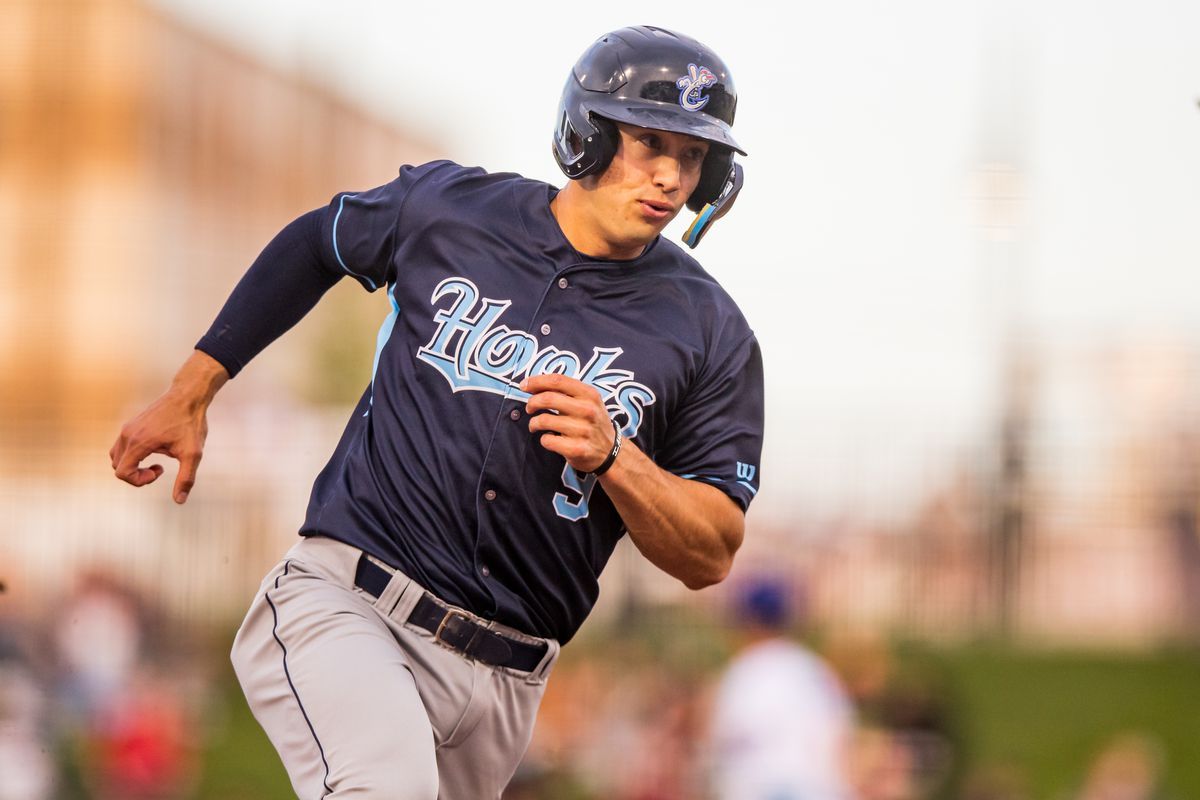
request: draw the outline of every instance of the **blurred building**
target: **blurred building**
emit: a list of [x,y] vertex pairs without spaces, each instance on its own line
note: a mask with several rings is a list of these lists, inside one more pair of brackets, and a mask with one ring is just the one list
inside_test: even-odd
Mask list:
[[[958,639],[1001,634],[1029,643],[1139,647],[1200,639],[1200,347],[1184,338],[1130,338],[1114,344],[1044,341],[1032,350],[1026,426],[1024,491],[1007,499],[1023,520],[1023,545],[1013,568],[1007,599],[994,591],[996,549],[990,534],[1006,483],[997,476],[1002,435],[976,446],[974,457],[946,467],[946,478],[906,522],[890,525],[859,519],[852,510],[836,520],[798,520],[795,530],[752,529],[734,574],[755,563],[788,564],[809,583],[814,619],[829,631],[850,633],[888,631],[928,638]],[[1006,622],[1000,604],[1010,606]]]
[[[264,558],[252,543],[268,530],[293,535],[295,519],[280,520],[254,461],[226,471],[219,456],[202,469],[202,502],[185,518],[162,503],[167,491],[133,493],[112,479],[106,454],[122,419],[162,391],[237,279],[272,235],[298,214],[327,202],[336,191],[375,186],[392,179],[401,163],[427,161],[438,153],[395,124],[354,106],[310,78],[273,70],[137,0],[9,0],[0,5],[0,336],[0,572],[13,601],[64,582],[73,562],[105,560],[147,581],[182,561],[227,566],[202,576],[206,592],[242,604],[243,571],[258,574]],[[318,317],[274,347],[221,398],[229,463],[326,426],[286,397],[295,394],[333,401],[356,396],[363,388],[385,300],[338,287]],[[321,439],[282,458],[314,475],[306,462],[329,454]],[[323,360],[345,370],[312,381]],[[273,412],[256,411],[256,397],[278,400]],[[342,354],[352,343],[361,354],[347,368]],[[262,550],[276,552],[279,538],[269,538]],[[304,488],[292,511],[302,512]]]
[[1022,576],[1020,613],[1025,631],[1040,638],[1154,644],[1169,638],[1195,639],[1200,621],[1200,533],[1195,522],[1200,508],[1200,347],[1180,337],[1140,337],[1085,346],[1063,345],[1045,352],[1031,471],[1038,487],[1033,508],[1038,532]]

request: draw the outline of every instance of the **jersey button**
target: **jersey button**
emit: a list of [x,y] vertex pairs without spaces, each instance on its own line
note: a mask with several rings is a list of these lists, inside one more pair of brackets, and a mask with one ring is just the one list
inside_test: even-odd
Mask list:
[[569,281],[564,276],[558,280],[558,284],[557,284],[560,289],[566,289],[569,285]]
[[484,494],[486,500],[491,501],[495,500],[497,496],[496,491],[491,489],[487,489]]
[[490,569],[485,565],[480,567],[480,572],[483,577],[490,577]]
[[546,335],[550,334],[551,330],[551,325],[544,323],[540,329],[542,335]]
[[517,421],[521,418],[521,414],[520,410],[516,409],[512,409],[510,412],[510,418],[515,421]]

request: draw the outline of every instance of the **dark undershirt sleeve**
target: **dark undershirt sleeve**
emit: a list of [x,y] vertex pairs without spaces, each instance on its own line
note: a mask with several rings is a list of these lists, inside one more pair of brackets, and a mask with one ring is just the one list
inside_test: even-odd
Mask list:
[[231,378],[268,345],[296,324],[345,273],[328,256],[322,246],[329,208],[321,208],[302,215],[280,231],[264,249],[236,286],[208,331],[196,344],[196,348],[208,354],[224,366]]

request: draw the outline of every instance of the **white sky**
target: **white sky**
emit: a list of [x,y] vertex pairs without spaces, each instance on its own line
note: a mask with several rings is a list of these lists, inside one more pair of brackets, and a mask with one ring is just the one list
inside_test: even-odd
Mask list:
[[[885,513],[983,443],[994,415],[1000,334],[1013,324],[1052,344],[1109,342],[1152,335],[1200,343],[1200,4],[1192,0],[998,2],[853,0],[783,6],[755,2],[658,4],[633,10],[611,3],[462,3],[157,0],[269,62],[313,76],[444,147],[457,160],[562,183],[548,150],[559,91],[574,60],[601,32],[642,22],[681,30],[715,48],[732,68],[740,95],[736,133],[746,150],[747,185],[734,211],[709,234],[696,254],[739,302],[763,344],[767,372],[768,436],[758,513],[776,515],[870,504]],[[1002,162],[1018,169],[1021,193],[1012,245],[986,244],[975,176],[984,162]],[[672,226],[676,238],[690,220]]]

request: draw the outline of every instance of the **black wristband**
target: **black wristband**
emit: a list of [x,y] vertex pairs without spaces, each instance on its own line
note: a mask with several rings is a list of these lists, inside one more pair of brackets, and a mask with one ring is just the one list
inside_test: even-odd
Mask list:
[[615,420],[611,420],[614,431],[614,442],[611,450],[604,462],[597,468],[590,473],[597,477],[603,475],[612,465],[615,461],[621,449],[622,439],[620,428]]

